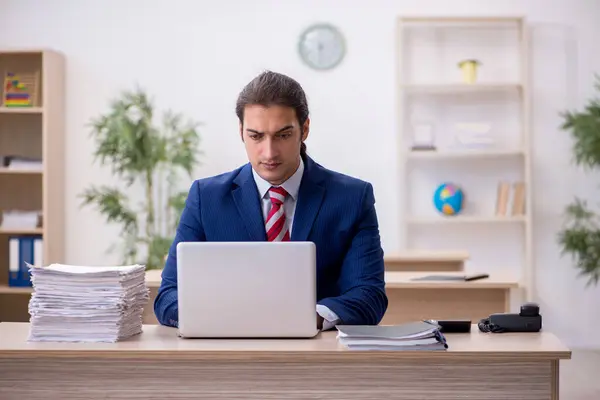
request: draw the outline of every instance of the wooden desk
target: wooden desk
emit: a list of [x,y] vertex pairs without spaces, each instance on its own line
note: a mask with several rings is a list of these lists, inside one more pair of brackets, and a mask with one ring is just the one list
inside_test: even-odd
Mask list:
[[486,279],[468,282],[462,281],[412,281],[413,278],[428,275],[464,275],[464,272],[385,272],[386,290],[389,301],[388,309],[382,322],[384,324],[394,324],[423,319],[470,319],[475,323],[493,313],[510,312],[510,290],[518,287],[518,282],[493,275]]
[[325,332],[311,340],[202,340],[177,338],[175,329],[157,325],[145,326],[143,333],[130,341],[112,344],[27,343],[29,323],[0,323],[0,398],[4,400],[86,399],[174,399],[183,398],[206,399],[411,399],[445,400],[463,398],[480,398],[502,400],[558,400],[558,382],[559,360],[571,358],[571,352],[551,333],[511,334],[482,334],[473,327],[472,333],[448,335],[449,351],[417,352],[350,351],[338,345],[335,332]]

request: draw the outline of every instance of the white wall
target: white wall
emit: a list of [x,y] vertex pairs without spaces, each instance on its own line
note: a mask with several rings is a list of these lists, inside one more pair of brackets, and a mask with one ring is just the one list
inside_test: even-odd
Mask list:
[[[402,238],[399,223],[396,157],[395,48],[395,17],[400,14],[479,15],[527,15],[534,27],[533,94],[535,251],[538,292],[546,327],[559,335],[568,345],[600,347],[596,332],[600,327],[597,309],[600,289],[586,289],[567,260],[560,259],[555,239],[563,207],[576,195],[597,197],[597,178],[587,177],[571,166],[568,134],[558,131],[558,110],[577,107],[592,93],[592,74],[600,69],[600,55],[598,49],[600,1],[575,1],[449,1],[437,0],[406,2],[387,0],[349,1],[210,1],[105,0],[94,2],[71,0],[2,0],[0,7],[0,46],[49,47],[63,52],[67,58],[67,244],[67,263],[107,263],[117,261],[104,251],[116,239],[117,227],[107,226],[95,211],[79,208],[76,196],[90,183],[110,182],[109,172],[91,164],[93,147],[84,124],[106,109],[107,102],[119,91],[139,82],[154,95],[160,108],[169,107],[206,123],[201,131],[205,156],[196,176],[205,176],[232,169],[245,162],[245,154],[236,132],[237,123],[233,108],[237,93],[244,84],[265,67],[292,75],[304,85],[311,105],[313,128],[308,143],[310,154],[325,166],[371,181],[375,186],[385,251],[398,251]],[[302,65],[296,53],[296,41],[301,30],[314,21],[330,21],[342,29],[350,47],[342,66],[330,73],[315,73]]]

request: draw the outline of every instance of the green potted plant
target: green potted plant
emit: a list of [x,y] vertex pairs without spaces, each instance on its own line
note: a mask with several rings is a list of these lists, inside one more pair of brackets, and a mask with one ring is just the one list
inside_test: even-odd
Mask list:
[[[156,122],[155,107],[144,90],[137,88],[130,91],[125,91],[116,99],[111,102],[109,111],[90,121],[91,135],[95,142],[94,161],[109,167],[121,185],[91,185],[81,194],[82,206],[94,206],[105,218],[107,222],[120,224],[121,232],[117,245],[121,247],[122,260],[124,264],[138,263],[145,264],[147,269],[156,269],[162,267],[185,203],[187,192],[178,188],[182,175],[191,179],[200,154],[198,147],[200,139],[198,131],[199,122],[185,121],[182,115],[166,110],[160,123]],[[134,194],[143,192],[143,202],[135,202],[128,196]],[[115,244],[108,250],[115,251]]]
[[[577,198],[565,209],[565,227],[559,232],[558,239],[559,243],[562,248],[562,253],[571,255],[580,274],[588,278],[587,286],[597,284],[600,277],[600,221],[596,213],[584,199]],[[573,156],[575,164],[591,171],[596,170],[600,167],[600,100],[595,98],[588,101],[581,111],[567,111],[562,113],[563,122],[561,128],[569,132],[573,141]],[[596,75],[595,89],[600,91],[600,78]]]

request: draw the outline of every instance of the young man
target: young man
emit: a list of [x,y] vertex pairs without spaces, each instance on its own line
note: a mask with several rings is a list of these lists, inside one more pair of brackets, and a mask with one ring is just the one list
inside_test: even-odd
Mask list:
[[236,106],[241,139],[245,146],[249,163],[233,171],[220,175],[195,181],[191,187],[183,213],[162,274],[162,282],[153,306],[159,323],[176,327],[178,318],[176,263],[176,245],[183,241],[310,241],[315,243],[317,252],[317,297],[316,318],[318,328],[326,330],[338,324],[379,324],[388,306],[384,284],[384,265],[372,184],[324,168],[307,155],[305,141],[309,134],[309,111],[304,91],[296,81],[284,75],[266,71],[251,81],[240,93]]

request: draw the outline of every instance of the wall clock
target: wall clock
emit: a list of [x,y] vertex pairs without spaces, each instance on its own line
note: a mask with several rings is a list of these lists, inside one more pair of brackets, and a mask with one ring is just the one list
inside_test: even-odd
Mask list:
[[339,30],[335,27],[329,24],[322,23],[313,25],[307,28],[300,36],[298,44],[298,48],[299,54],[303,62],[310,67],[317,70],[326,70],[334,68],[341,62],[345,55],[346,49],[345,39]]

